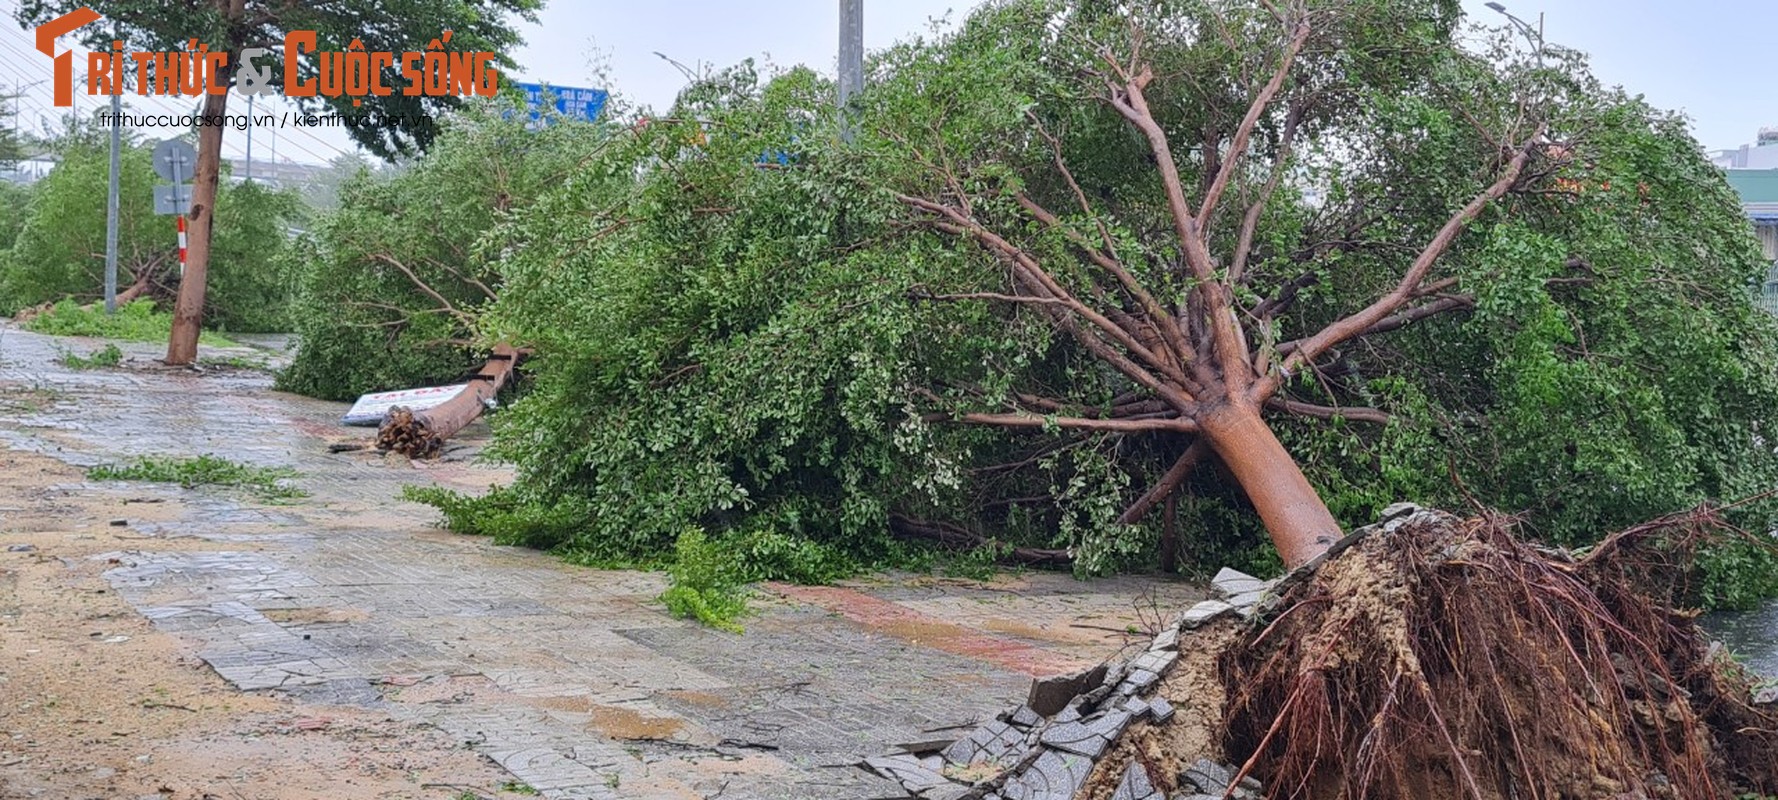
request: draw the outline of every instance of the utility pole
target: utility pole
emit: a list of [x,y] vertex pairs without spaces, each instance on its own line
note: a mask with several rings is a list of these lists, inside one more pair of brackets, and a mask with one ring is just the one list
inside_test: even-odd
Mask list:
[[863,21],[862,0],[839,0],[840,18],[838,61],[838,107],[842,115],[842,139],[848,143],[852,138],[850,111],[850,101],[863,90]]
[[253,152],[252,148],[254,120],[253,109],[256,95],[248,94],[248,122],[246,148],[246,159],[245,182],[253,182]]
[[111,129],[110,134],[108,208],[106,243],[105,292],[105,309],[107,314],[115,314],[116,308],[119,219],[121,112],[122,86],[114,84],[111,99]]

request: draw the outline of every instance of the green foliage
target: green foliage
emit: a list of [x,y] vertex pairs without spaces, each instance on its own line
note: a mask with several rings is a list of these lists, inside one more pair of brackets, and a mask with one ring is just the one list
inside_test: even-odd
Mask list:
[[599,142],[592,125],[563,122],[539,131],[526,131],[526,117],[501,104],[481,104],[448,119],[433,151],[392,174],[358,173],[342,190],[339,210],[322,216],[295,248],[292,261],[298,287],[295,315],[301,346],[279,383],[282,389],[339,401],[367,392],[404,388],[450,380],[482,362],[471,342],[473,314],[499,291],[500,280],[489,261],[517,243],[496,227],[500,220],[526,214],[538,195],[561,182]]
[[69,368],[82,371],[92,369],[114,367],[121,363],[123,353],[115,344],[107,344],[102,348],[93,352],[87,356],[82,356],[70,351],[63,352],[58,359],[58,363]]
[[[0,243],[9,246],[9,255],[0,261],[0,313],[11,314],[21,308],[70,297],[90,301],[103,297],[109,156],[106,150],[77,136],[59,150],[62,160],[32,191],[22,196],[15,222],[0,223]],[[276,331],[288,328],[289,280],[284,274],[282,253],[288,246],[288,228],[300,218],[301,209],[294,193],[274,191],[257,184],[225,184],[219,189],[217,226],[214,232],[205,321],[209,327],[241,331]],[[128,286],[142,269],[156,270],[162,283],[176,286],[176,234],[172,218],[153,214],[152,188],[160,179],[152,172],[150,148],[131,144],[120,152],[119,287]]]
[[87,470],[87,478],[94,480],[133,480],[179,484],[186,489],[207,485],[244,488],[263,500],[274,501],[290,500],[306,497],[308,493],[287,483],[298,476],[294,469],[251,466],[205,453],[194,458],[169,457],[142,457],[131,463],[120,465],[98,465]]
[[[167,340],[171,329],[171,314],[156,311],[152,300],[140,300],[118,307],[116,314],[106,314],[102,305],[80,306],[70,298],[57,303],[47,311],[31,318],[25,325],[27,330],[50,335],[106,338],[127,341],[157,342]],[[219,347],[238,346],[219,334],[205,331],[200,337],[201,343]]]
[[693,619],[712,627],[736,633],[742,632],[742,628],[735,620],[747,613],[746,590],[735,574],[732,557],[721,546],[707,539],[703,531],[693,528],[680,533],[674,548],[675,558],[667,570],[672,583],[660,598],[674,616]]
[[[1203,191],[1202,136],[1234,129],[1248,109],[1244,90],[1230,97],[1228,75],[1266,75],[1272,56],[1227,30],[1263,32],[1275,23],[1259,4],[1234,4],[1213,20],[1198,3],[1103,4],[1029,0],[988,5],[939,41],[905,43],[876,56],[851,145],[839,145],[829,83],[803,69],[764,79],[745,64],[692,85],[669,115],[597,148],[490,237],[511,247],[485,248],[502,287],[477,320],[481,334],[535,347],[531,391],[496,419],[495,454],[518,465],[515,485],[447,512],[495,530],[525,531],[523,520],[547,520],[547,546],[610,560],[659,558],[689,529],[772,532],[868,566],[893,551],[887,533],[892,516],[950,520],[1000,542],[1072,548],[1082,573],[1153,563],[1162,514],[1124,526],[1115,517],[1164,472],[1189,441],[1181,436],[975,427],[950,421],[954,413],[1008,411],[1017,392],[1057,398],[1073,416],[1145,393],[1026,304],[921,299],[946,293],[1009,292],[1006,267],[978,246],[927,226],[891,193],[963,201],[1079,295],[1091,297],[1085,262],[1067,236],[1030,219],[1014,195],[1031,197],[1092,240],[1108,239],[1136,279],[1169,302],[1189,291],[1147,142],[1102,100],[1105,42],[1127,47],[1130,12],[1150,31],[1142,46],[1157,75],[1146,90],[1190,194]],[[1485,184],[1501,153],[1493,132],[1534,111],[1565,150],[1540,156],[1532,177],[1474,219],[1435,265],[1474,305],[1337,349],[1284,387],[1292,400],[1387,410],[1388,425],[1275,416],[1271,426],[1344,525],[1364,524],[1397,499],[1463,509],[1472,500],[1525,515],[1529,531],[1571,544],[1705,500],[1741,499],[1778,484],[1771,420],[1778,419],[1778,327],[1749,303],[1747,288],[1765,268],[1735,199],[1676,117],[1593,80],[1579,54],[1553,47],[1536,59],[1481,35],[1483,53],[1464,43],[1455,2],[1330,3],[1287,88],[1305,97],[1292,149],[1282,147],[1282,111],[1261,118],[1250,167],[1237,170],[1210,229],[1213,257],[1229,262],[1244,208],[1264,190],[1274,194],[1256,219],[1242,296],[1247,304],[1296,293],[1273,322],[1246,331],[1262,347],[1312,334],[1392,288],[1420,248]],[[1215,468],[1194,474],[1175,510],[1185,557],[1203,563],[1277,564],[1240,489]],[[1706,601],[1730,605],[1771,590],[1772,566],[1751,551],[1706,558]],[[1774,528],[1771,503],[1736,510],[1749,530]],[[759,168],[760,153],[795,150],[793,167]],[[1288,180],[1264,184],[1275,160]]]

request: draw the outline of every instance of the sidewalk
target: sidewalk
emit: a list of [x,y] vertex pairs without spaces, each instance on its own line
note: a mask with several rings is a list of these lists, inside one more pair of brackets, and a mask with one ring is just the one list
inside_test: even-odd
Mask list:
[[894,796],[899,789],[852,766],[899,743],[946,737],[950,729],[983,720],[1024,695],[1032,677],[1098,662],[1137,637],[1117,633],[1205,595],[1198,585],[1137,579],[1078,582],[1064,575],[1030,573],[982,583],[920,576],[878,576],[831,587],[764,586],[743,636],[723,633],[669,618],[654,599],[665,586],[659,574],[577,568],[542,554],[436,530],[432,509],[395,500],[403,484],[432,483],[473,490],[507,479],[503,470],[471,463],[483,425],[443,462],[417,465],[368,453],[329,454],[326,444],[367,434],[335,424],[345,406],[273,392],[264,373],[236,369],[196,375],[151,366],[160,346],[121,344],[130,360],[120,369],[73,372],[56,364],[57,347],[85,352],[100,343],[40,336],[0,327],[0,391],[34,387],[51,400],[33,408],[0,405],[0,444],[82,466],[138,455],[218,455],[255,464],[294,467],[311,498],[271,507],[213,490],[141,485],[131,492],[183,497],[177,518],[131,524],[140,548],[119,553],[104,577],[125,601],[242,691],[282,691],[304,704],[371,709],[405,723],[435,726],[552,798],[870,798]]

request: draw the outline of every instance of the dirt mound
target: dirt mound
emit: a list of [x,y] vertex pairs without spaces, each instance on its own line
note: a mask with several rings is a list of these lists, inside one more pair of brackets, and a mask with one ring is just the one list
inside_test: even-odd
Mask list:
[[1477,798],[1718,798],[1778,792],[1778,712],[1751,704],[1748,679],[1696,627],[1693,615],[1676,609],[1674,589],[1693,548],[1734,532],[1713,513],[1699,511],[1618,533],[1582,557],[1545,549],[1516,540],[1507,519],[1464,519],[1422,511],[1350,538],[1344,551],[1284,582],[1267,614],[1222,654],[1220,668],[1228,699],[1224,716],[1226,752],[1276,798]]

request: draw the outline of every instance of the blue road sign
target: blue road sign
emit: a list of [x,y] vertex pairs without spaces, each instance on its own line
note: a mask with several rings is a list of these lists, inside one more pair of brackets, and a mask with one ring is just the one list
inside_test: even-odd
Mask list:
[[541,110],[547,101],[553,98],[552,108],[565,116],[588,121],[595,121],[609,96],[607,90],[557,86],[546,84],[515,82],[516,86],[525,92],[531,120],[541,120]]

